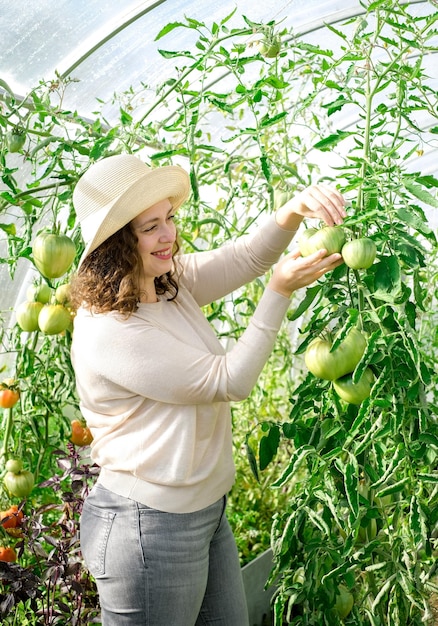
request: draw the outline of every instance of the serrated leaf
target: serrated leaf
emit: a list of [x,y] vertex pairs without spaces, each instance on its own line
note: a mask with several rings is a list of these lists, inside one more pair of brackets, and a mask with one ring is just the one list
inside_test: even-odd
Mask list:
[[428,191],[419,185],[409,181],[405,180],[404,183],[405,188],[414,196],[426,204],[438,208],[438,199],[434,196]]
[[315,453],[315,448],[311,446],[307,445],[303,445],[295,451],[292,455],[288,465],[281,475],[272,485],[274,487],[280,487],[284,485],[288,480],[291,475],[296,473],[307,456],[311,454]]
[[304,298],[292,313],[288,314],[288,320],[293,321],[299,318],[311,305],[322,288],[322,284],[318,284],[311,287],[307,288],[306,293]]
[[335,146],[343,140],[354,133],[343,131],[339,131],[332,134],[313,145],[313,148],[323,151],[329,151]]
[[345,468],[344,479],[344,485],[348,503],[355,519],[357,519],[359,512],[358,479],[359,481],[357,460],[352,457],[352,461],[348,462]]

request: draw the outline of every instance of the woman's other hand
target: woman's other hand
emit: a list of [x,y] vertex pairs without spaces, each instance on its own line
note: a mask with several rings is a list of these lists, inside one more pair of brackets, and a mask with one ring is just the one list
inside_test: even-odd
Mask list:
[[331,226],[341,224],[346,216],[345,205],[345,201],[343,197],[335,188],[324,185],[312,185],[292,198],[276,211],[276,220],[279,226],[287,230],[296,230],[303,218],[321,219],[326,225]]
[[278,293],[289,298],[293,292],[314,282],[320,278],[326,273],[333,270],[343,262],[341,254],[337,253],[327,256],[325,250],[320,250],[306,257],[301,257],[300,252],[296,251],[290,253],[283,257],[274,268],[272,276],[268,284],[269,288]]

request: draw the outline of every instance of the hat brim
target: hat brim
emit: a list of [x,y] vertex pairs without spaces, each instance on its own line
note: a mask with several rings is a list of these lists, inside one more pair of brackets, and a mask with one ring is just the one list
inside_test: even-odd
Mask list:
[[162,200],[168,199],[175,210],[181,206],[190,194],[190,181],[187,172],[179,166],[164,166],[150,171],[137,180],[111,203],[104,208],[104,215],[96,215],[95,219],[101,221],[92,239],[86,245],[78,265],[79,268],[86,257],[110,237],[143,212]]

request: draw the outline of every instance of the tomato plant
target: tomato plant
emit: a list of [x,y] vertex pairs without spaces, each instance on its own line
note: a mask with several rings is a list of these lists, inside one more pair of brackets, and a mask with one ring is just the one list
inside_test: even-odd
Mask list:
[[[351,271],[347,262],[295,297],[271,358],[250,397],[233,408],[237,481],[228,505],[241,554],[247,558],[272,545],[276,591],[274,602],[275,625],[305,621],[310,626],[340,623],[335,606],[341,583],[355,597],[344,623],[359,626],[420,626],[429,620],[430,583],[434,572],[436,512],[437,412],[436,235],[426,216],[430,206],[436,209],[438,181],[432,167],[424,171],[422,155],[436,144],[437,96],[427,64],[436,45],[436,13],[430,3],[407,3],[387,0],[360,4],[364,14],[322,29],[320,40],[301,36],[281,24],[281,49],[264,58],[255,41],[271,43],[277,26],[257,24],[234,13],[211,26],[192,19],[161,29],[157,42],[176,29],[189,29],[196,42],[192,49],[166,53],[176,73],[154,89],[137,84],[100,106],[115,113],[110,125],[99,110],[89,120],[62,106],[68,100],[69,78],[43,82],[32,89],[32,104],[4,98],[0,116],[4,130],[16,120],[29,131],[19,159],[27,176],[21,185],[5,143],[3,180],[2,212],[17,221],[0,225],[9,245],[0,269],[11,281],[24,258],[32,262],[32,238],[47,223],[53,234],[64,230],[81,253],[82,242],[70,199],[76,179],[90,163],[115,152],[137,152],[140,146],[154,145],[153,164],[166,164],[188,155],[193,194],[190,208],[179,213],[182,244],[186,250],[208,249],[244,234],[283,201],[280,189],[293,193],[318,182],[335,185],[346,196],[348,216],[343,226],[349,240],[371,239],[379,253],[366,271]],[[24,529],[22,579],[34,570],[44,575],[36,585],[35,613],[63,623],[89,621],[83,593],[93,595],[93,584],[77,563],[77,526],[83,492],[72,497],[80,476],[92,476],[85,463],[87,452],[71,442],[70,417],[80,415],[69,354],[71,333],[25,333],[6,310],[2,341],[6,355],[0,366],[11,368],[24,383],[20,401],[14,408],[2,449],[4,460],[25,450],[39,487],[31,493],[32,508],[25,526],[32,529],[32,542]],[[334,381],[311,374],[301,360],[313,338],[326,339],[340,327],[342,331],[322,353],[329,366],[350,329],[357,327],[366,339],[365,350],[346,380],[356,386],[369,368],[374,374],[371,394],[359,404],[344,401],[335,390]],[[237,294],[206,306],[208,317],[225,341],[238,339],[263,294],[263,276]],[[53,583],[54,557],[45,561],[35,540],[41,520],[52,554],[59,555],[59,585]],[[17,595],[17,603],[3,619],[25,624],[23,601]],[[215,74],[227,75],[227,90],[210,80]],[[69,495],[64,503],[58,487],[61,473]],[[59,450],[68,450],[60,468],[57,463]],[[165,122],[154,113],[167,107]],[[45,281],[55,291],[57,276]],[[55,295],[49,303],[69,304]],[[368,484],[366,498],[361,494],[362,483]],[[218,120],[227,133],[217,133]],[[75,571],[73,585],[67,574]]]
[[65,235],[49,232],[41,232],[35,238],[32,245],[33,260],[40,273],[45,277],[51,279],[63,276],[70,268],[76,255],[76,247],[72,239]]

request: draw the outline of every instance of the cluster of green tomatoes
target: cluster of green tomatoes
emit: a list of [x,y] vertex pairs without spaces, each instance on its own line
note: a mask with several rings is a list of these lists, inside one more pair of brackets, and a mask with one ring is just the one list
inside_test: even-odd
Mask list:
[[33,260],[36,267],[42,276],[47,280],[39,284],[34,284],[29,287],[26,294],[27,299],[18,306],[16,310],[17,323],[23,331],[28,332],[41,331],[45,334],[52,335],[61,333],[72,327],[72,312],[69,307],[70,285],[67,281],[53,289],[51,281],[64,275],[70,268],[76,255],[76,247],[73,241],[65,235],[47,232],[38,234],[32,245]]
[[[334,389],[341,398],[348,403],[359,405],[370,395],[376,377],[368,366],[357,381],[353,379],[353,372],[360,361],[367,346],[367,339],[364,333],[354,326],[345,337],[339,342],[336,336],[332,342],[330,335],[325,337],[321,336],[317,337],[310,342],[305,353],[305,363],[310,372],[319,378],[331,381]],[[367,269],[373,264],[376,256],[376,246],[373,240],[367,237],[356,238],[347,242],[344,229],[339,226],[328,226],[321,228],[309,228],[305,230],[298,244],[302,256],[307,256],[324,248],[328,254],[341,253],[345,264],[354,270]]]

